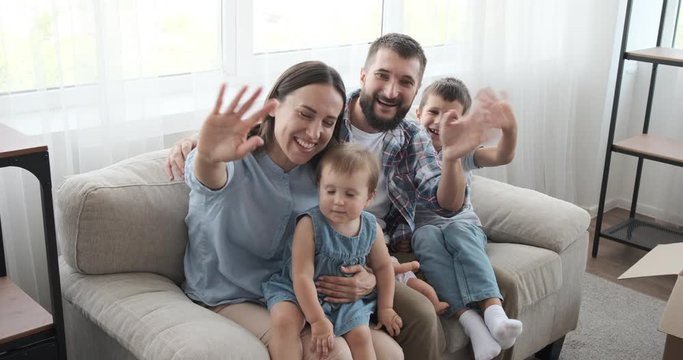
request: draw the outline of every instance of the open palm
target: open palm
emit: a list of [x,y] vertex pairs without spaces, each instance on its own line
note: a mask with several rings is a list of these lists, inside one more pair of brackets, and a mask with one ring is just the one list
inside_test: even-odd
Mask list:
[[224,83],[221,88],[213,110],[204,122],[199,134],[197,149],[205,158],[212,162],[226,162],[240,159],[263,144],[263,139],[257,136],[247,138],[250,129],[260,123],[266,114],[274,109],[275,105],[274,101],[268,103],[262,108],[247,119],[242,119],[243,114],[248,111],[261,92],[260,88],[255,91],[244,104],[239,105],[240,101],[248,88],[242,87],[225,111],[221,113],[222,101],[226,87]]
[[489,110],[489,116],[485,116],[485,126],[489,128],[494,128],[504,130],[510,129],[516,127],[516,120],[509,102],[508,103],[506,94],[503,91],[499,96],[496,92],[489,88],[483,88],[477,95],[477,101]]
[[504,130],[516,127],[515,118],[509,103],[505,99],[500,97],[491,88],[485,88],[477,93],[475,104],[466,116],[459,118],[453,110],[444,114],[446,121],[441,121],[440,131],[443,159],[445,161],[455,160],[464,156],[471,151],[475,149],[486,140],[486,131],[493,128],[503,129]]
[[442,158],[444,162],[453,161],[461,158],[481,144],[484,134],[486,128],[484,120],[488,113],[488,110],[480,107],[474,107],[466,116],[458,118],[456,112],[452,110],[444,114],[445,120],[440,122],[440,138],[442,146]]

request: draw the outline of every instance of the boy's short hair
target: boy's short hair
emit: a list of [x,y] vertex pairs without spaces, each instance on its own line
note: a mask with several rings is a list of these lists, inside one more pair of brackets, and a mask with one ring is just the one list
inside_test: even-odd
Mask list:
[[434,95],[438,95],[448,102],[459,101],[463,106],[463,114],[467,113],[467,112],[471,106],[472,102],[470,94],[465,84],[461,80],[451,77],[445,77],[435,81],[424,89],[419,106],[419,110],[424,106],[429,96]]
[[324,155],[318,165],[316,175],[316,183],[320,183],[323,167],[330,164],[332,170],[338,173],[352,175],[364,170],[368,172],[368,187],[369,193],[373,193],[377,186],[379,175],[380,167],[375,155],[364,147],[362,145],[349,143],[342,143],[342,144],[331,146]]

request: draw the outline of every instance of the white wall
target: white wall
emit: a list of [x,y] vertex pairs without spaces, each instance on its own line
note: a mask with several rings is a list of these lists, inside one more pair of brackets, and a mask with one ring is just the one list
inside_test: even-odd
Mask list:
[[[683,223],[683,168],[645,160],[643,168],[637,211],[643,214],[652,216],[662,220],[679,224]],[[675,67],[659,65],[649,129],[650,133],[675,139],[683,139],[683,70]],[[624,74],[618,124],[615,136],[615,141],[638,134],[642,129],[652,66],[646,63],[631,62],[627,61]],[[661,7],[661,1],[646,1],[640,0],[634,2],[627,50],[641,49],[655,46]],[[610,185],[609,200],[612,205],[630,208],[637,162],[637,158],[614,153],[613,158],[613,166],[610,176]],[[677,2],[669,1],[668,16],[662,41],[663,47],[671,44],[673,25]]]

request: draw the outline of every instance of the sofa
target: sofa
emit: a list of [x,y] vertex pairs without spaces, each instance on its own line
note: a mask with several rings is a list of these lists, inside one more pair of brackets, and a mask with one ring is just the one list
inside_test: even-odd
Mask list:
[[[185,221],[189,189],[182,181],[169,181],[162,167],[168,151],[163,150],[137,156],[102,169],[72,176],[66,179],[56,193],[58,237],[61,251],[60,266],[68,355],[70,359],[268,359],[268,351],[257,338],[234,323],[194,303],[186,297],[179,286],[183,280],[183,256],[187,239]],[[504,306],[509,315],[524,322],[524,332],[514,346],[500,356],[506,359],[524,359],[535,355],[545,358],[557,358],[565,335],[576,327],[581,299],[581,285],[587,253],[589,215],[579,207],[535,191],[476,176],[473,180],[473,203],[490,240],[487,249],[505,300]],[[468,341],[456,319],[442,319],[449,359],[468,359],[472,356]]]

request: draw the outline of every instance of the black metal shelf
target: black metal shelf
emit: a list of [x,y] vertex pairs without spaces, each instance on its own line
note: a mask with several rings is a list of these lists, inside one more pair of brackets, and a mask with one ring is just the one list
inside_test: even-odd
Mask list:
[[[683,230],[669,228],[657,223],[636,218],[639,192],[644,160],[653,161],[676,166],[683,166],[683,142],[679,139],[672,139],[649,133],[650,118],[655,90],[658,66],[663,65],[683,67],[683,49],[661,46],[667,9],[667,0],[662,1],[657,39],[654,47],[638,50],[627,50],[633,0],[628,0],[626,8],[616,80],[604,164],[592,252],[593,257],[597,256],[600,240],[604,238],[616,241],[645,250],[649,250],[662,243],[683,242]],[[618,141],[614,140],[625,60],[651,63],[650,80],[642,130],[640,134]],[[619,153],[637,157],[637,164],[629,215],[627,220],[608,229],[602,229],[612,154]]]
[[[39,321],[35,321],[29,317],[37,313],[32,307],[19,308],[19,313],[24,316],[28,316],[30,321],[21,324],[21,328],[9,328],[7,333],[0,334],[0,359],[58,359],[63,360],[67,358],[61,289],[59,274],[57,242],[55,229],[49,154],[47,146],[38,138],[24,135],[0,123],[0,168],[9,167],[20,167],[37,177],[40,187],[43,227],[47,266],[47,275],[50,292],[50,299],[52,307],[51,322],[48,326]],[[3,285],[8,284],[4,289],[7,302],[8,306],[3,306],[3,310],[14,310],[11,305],[17,301],[24,305],[30,304],[31,300],[24,300],[20,298],[23,291],[8,291],[13,284],[8,277],[3,256],[0,266],[0,277],[3,281]],[[0,255],[4,254],[2,231],[0,231]],[[36,308],[45,311],[37,303]],[[0,323],[7,326],[4,322],[4,317]]]
[[629,218],[620,223],[602,231],[599,236],[645,250],[650,250],[659,244],[683,242],[683,229],[669,227],[647,220],[633,218]]

